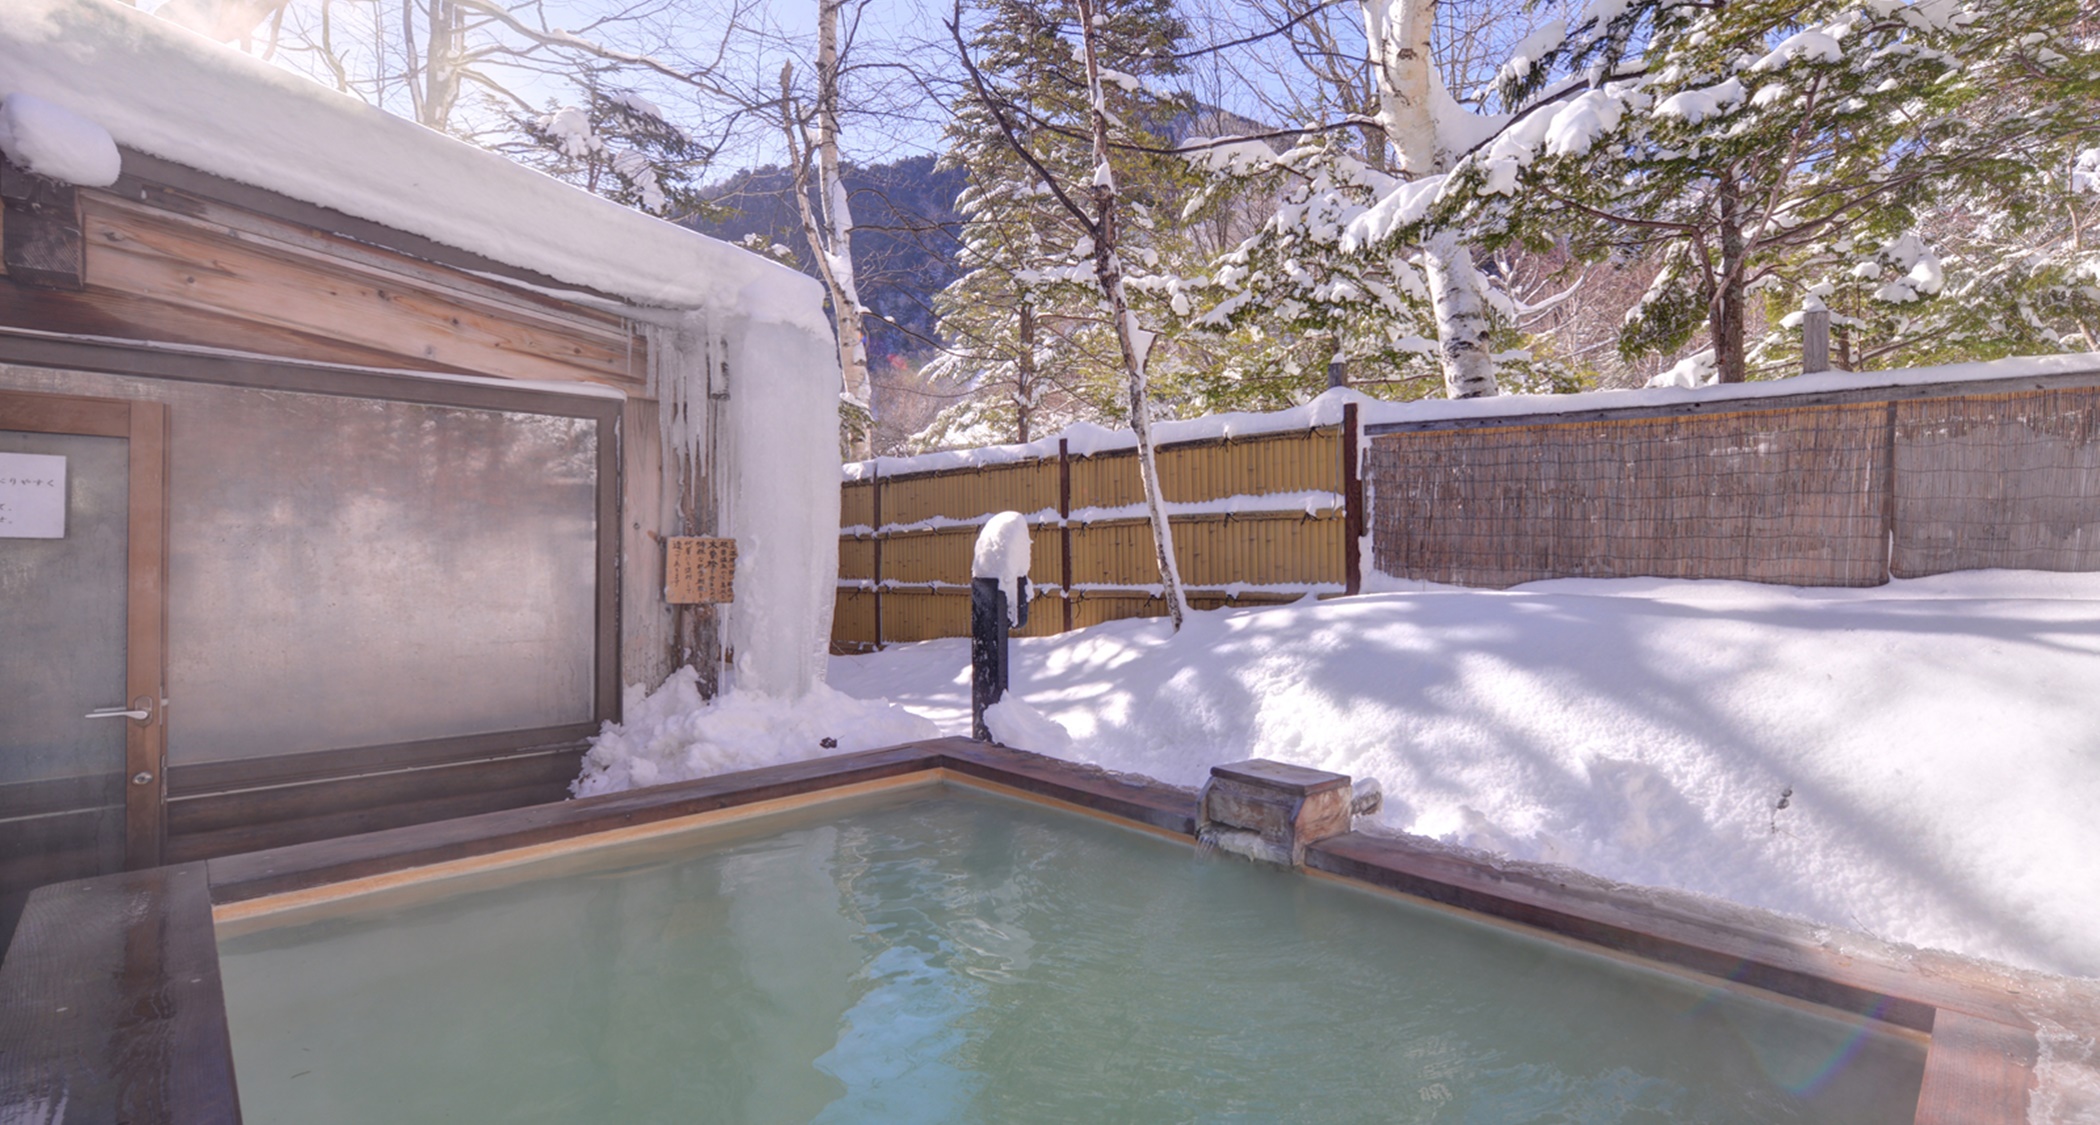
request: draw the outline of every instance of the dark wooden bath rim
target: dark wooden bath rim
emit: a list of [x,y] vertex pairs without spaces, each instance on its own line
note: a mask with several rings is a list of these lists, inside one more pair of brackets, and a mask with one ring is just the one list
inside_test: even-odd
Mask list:
[[[756,803],[937,770],[1185,837],[1196,833],[1198,794],[1142,778],[962,739],[940,739],[615,794],[503,811],[49,886],[33,892],[0,972],[0,1106],[43,1109],[42,1121],[130,1123],[239,1121],[239,1107],[212,920],[212,907]],[[1311,845],[1306,868],[1688,971],[1881,1020],[1931,1037],[1915,1122],[1932,1125],[2024,1123],[2038,1055],[2036,1025],[2022,1009],[2037,1002],[2019,978],[1978,962],[1913,951],[1899,954],[1862,935],[1832,935],[1787,920],[1702,909],[1696,901],[1657,900],[1549,868],[1489,863],[1409,839],[1352,832]]]

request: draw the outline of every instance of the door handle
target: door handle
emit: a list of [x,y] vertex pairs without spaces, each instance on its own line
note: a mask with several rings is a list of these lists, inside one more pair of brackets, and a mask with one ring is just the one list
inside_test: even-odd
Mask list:
[[83,717],[88,718],[101,718],[118,717],[141,721],[151,718],[151,710],[132,710],[126,709],[121,705],[107,707],[98,708]]

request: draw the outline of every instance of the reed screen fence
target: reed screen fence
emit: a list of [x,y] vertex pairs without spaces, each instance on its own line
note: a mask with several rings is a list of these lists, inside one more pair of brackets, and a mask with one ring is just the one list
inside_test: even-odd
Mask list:
[[[1197,608],[1270,603],[1356,591],[1362,548],[1377,571],[1398,578],[1496,589],[1543,578],[1643,576],[1748,580],[1807,586],[1860,586],[1970,568],[2100,571],[2100,372],[1997,382],[1941,384],[1501,419],[1359,425],[1352,405],[1340,425],[1165,445],[1157,452],[1184,581]],[[1165,612],[1132,449],[864,479],[844,484],[834,648],[859,652],[883,643],[967,635],[971,550],[983,521],[1003,509],[1027,514],[1033,535],[1032,577],[1040,594],[1024,636]]]
[[1896,578],[1993,567],[2057,570],[2100,570],[2100,390],[2090,386],[1969,395],[1959,384],[1894,389],[1913,397],[1821,404],[1739,402],[1726,411],[1436,429],[1373,428],[1365,463],[1375,568],[1396,577],[1480,587],[1504,587],[1543,578],[1645,576],[1750,580],[1808,586],[1872,586]]

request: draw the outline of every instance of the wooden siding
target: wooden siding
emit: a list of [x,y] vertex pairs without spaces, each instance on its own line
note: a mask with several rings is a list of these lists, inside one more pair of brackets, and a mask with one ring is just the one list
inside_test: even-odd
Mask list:
[[[640,387],[634,341],[623,319],[610,314],[551,305],[542,298],[384,251],[200,201],[185,214],[97,191],[81,193],[88,289],[120,295],[170,309],[210,315],[197,328],[242,322],[348,344],[412,363],[520,379],[599,382],[622,387]],[[241,340],[218,340],[222,346],[245,347]]]

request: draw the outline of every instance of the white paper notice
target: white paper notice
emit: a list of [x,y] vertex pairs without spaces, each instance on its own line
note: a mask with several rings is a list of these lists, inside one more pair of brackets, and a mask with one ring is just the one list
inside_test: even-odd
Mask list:
[[62,539],[65,534],[66,496],[66,458],[62,456],[0,452],[0,538]]

